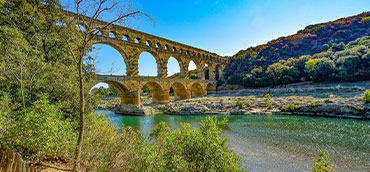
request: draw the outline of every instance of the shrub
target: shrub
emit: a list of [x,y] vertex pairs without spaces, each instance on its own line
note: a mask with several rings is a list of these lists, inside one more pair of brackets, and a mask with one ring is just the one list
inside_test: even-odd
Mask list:
[[270,109],[274,106],[273,105],[270,99],[272,97],[268,94],[264,94],[263,97],[265,98],[264,103],[267,108]]
[[243,102],[240,101],[240,99],[238,99],[235,104],[239,109],[243,109]]
[[228,139],[221,136],[221,131],[220,126],[227,124],[227,120],[219,121],[214,117],[207,117],[206,119],[200,122],[200,129],[193,127],[188,123],[181,123],[181,127],[173,131],[167,126],[169,125],[163,123],[153,129],[153,134],[159,144],[159,148],[164,160],[165,171],[195,171],[193,172],[202,171],[243,171],[241,167],[240,157],[229,149],[228,148],[226,143]]
[[264,93],[263,96],[264,98],[269,99],[271,98],[270,94],[266,93]]
[[266,99],[265,102],[265,106],[269,109],[270,109],[274,106],[273,105],[270,99]]
[[362,99],[365,103],[370,103],[370,90],[368,89],[365,91],[364,91]]
[[325,104],[326,103],[329,103],[330,101],[330,99],[328,98],[326,99],[324,99]]
[[321,151],[320,152],[319,157],[317,159],[314,165],[314,168],[310,171],[313,172],[331,172],[333,169],[330,165],[328,161],[329,157],[325,152]]
[[354,108],[358,111],[364,111],[365,109],[365,108],[361,106],[357,106]]
[[281,107],[282,111],[288,112],[292,112],[297,111],[301,108],[300,106],[296,105],[293,103],[286,105]]
[[4,97],[0,97],[0,137],[1,139],[1,134],[6,125],[7,118],[8,114],[9,116],[11,112],[10,104],[11,104],[10,100],[7,95],[2,96]]
[[246,101],[245,105],[246,103],[246,107],[247,105],[248,107],[252,106],[252,105],[250,101]]
[[76,136],[72,127],[71,122],[63,117],[62,112],[59,111],[60,107],[54,105],[50,105],[46,98],[41,99],[43,100],[38,101],[31,107],[27,109],[27,113],[19,113],[17,119],[9,123],[9,127],[4,134],[3,142],[10,147],[21,153],[26,159],[38,162],[47,158],[51,161],[51,158],[58,158],[65,159],[72,158]]
[[198,79],[198,75],[196,74],[190,74],[189,77],[191,79]]
[[314,102],[311,104],[312,105],[310,106],[315,108],[320,106],[320,102]]
[[86,132],[82,155],[81,157],[83,166],[85,171],[104,171],[108,172],[125,171],[151,171],[156,170],[160,171],[164,168],[159,157],[156,147],[150,144],[147,144],[143,136],[138,132],[129,127],[123,127],[121,131],[118,133],[115,127],[109,124],[108,120],[103,113],[100,117],[93,113],[91,113],[86,116]]

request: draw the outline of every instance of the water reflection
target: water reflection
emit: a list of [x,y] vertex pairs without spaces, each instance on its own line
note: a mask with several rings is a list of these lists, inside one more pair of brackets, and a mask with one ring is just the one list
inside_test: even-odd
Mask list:
[[[365,121],[345,119],[323,118],[318,118],[299,116],[288,116],[274,115],[268,116],[243,115],[239,116],[228,116],[230,130],[223,130],[223,135],[229,138],[228,146],[245,159],[243,165],[249,169],[248,171],[309,171],[317,156],[319,150],[323,150],[329,154],[331,162],[337,171],[367,171],[364,169],[370,169],[370,121]],[[123,125],[133,127],[140,130],[147,136],[153,127],[163,121],[168,122],[173,129],[179,128],[181,122],[187,122],[198,128],[200,121],[206,118],[206,115],[190,116],[157,115],[153,116],[124,116],[115,114],[109,111],[104,111],[106,116],[110,118],[111,124],[119,127]],[[217,116],[218,120],[222,120],[225,116]],[[102,113],[103,111],[99,111],[96,113]],[[254,164],[252,169],[250,164]]]

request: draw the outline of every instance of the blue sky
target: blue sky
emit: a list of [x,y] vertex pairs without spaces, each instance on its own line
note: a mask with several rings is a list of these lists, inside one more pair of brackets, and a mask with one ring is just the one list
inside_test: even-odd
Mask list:
[[[156,24],[153,26],[144,18],[132,23],[133,28],[148,33],[207,50],[223,56],[231,56],[239,51],[239,50],[265,43],[276,38],[293,34],[302,29],[308,25],[331,21],[340,18],[355,15],[366,11],[370,11],[370,0],[252,0],[162,0],[133,0],[135,8],[147,13],[155,19]],[[97,67],[102,74],[111,70],[113,64],[114,71],[113,74],[125,74],[125,67],[123,61],[118,52],[112,48],[104,45],[98,45],[99,50],[94,50],[94,54],[98,57]],[[139,75],[156,75],[156,66],[154,58],[145,53],[140,56],[139,63]],[[178,63],[173,59],[169,61],[168,69],[170,75],[179,71]],[[105,15],[104,19],[109,20],[112,15]],[[195,65],[191,65],[189,69],[194,69]]]

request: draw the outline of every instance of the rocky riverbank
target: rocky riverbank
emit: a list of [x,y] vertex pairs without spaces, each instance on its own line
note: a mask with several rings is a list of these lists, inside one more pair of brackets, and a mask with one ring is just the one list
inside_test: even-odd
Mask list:
[[[370,119],[370,103],[363,103],[362,96],[363,91],[370,88],[370,82],[361,82],[357,83],[322,84],[306,86],[293,86],[286,88],[277,88],[251,89],[223,91],[216,95],[209,95],[205,97],[194,98],[187,100],[172,101],[168,104],[150,104],[150,98],[143,98],[142,101],[143,106],[141,107],[147,115],[155,113],[161,113],[181,115],[210,114],[228,115],[241,114],[256,114],[260,115],[273,114],[301,115],[316,116],[323,116],[345,118]],[[103,100],[100,107],[110,107],[117,110],[121,101],[117,100]]]

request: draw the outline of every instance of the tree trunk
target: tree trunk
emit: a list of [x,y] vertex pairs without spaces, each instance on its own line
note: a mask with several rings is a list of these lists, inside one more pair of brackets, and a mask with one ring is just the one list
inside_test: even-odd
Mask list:
[[78,141],[75,152],[75,160],[73,168],[73,171],[76,172],[81,171],[81,153],[84,135],[85,125],[84,115],[85,111],[85,104],[84,89],[83,74],[82,67],[83,61],[81,57],[78,63],[78,67],[79,83],[80,93],[79,91],[80,97],[80,110],[79,131]]
[[23,86],[24,88],[23,83],[23,66],[21,66],[20,80],[21,92],[22,100],[22,104],[24,111],[24,115],[26,115],[26,110],[25,101],[24,90]]

